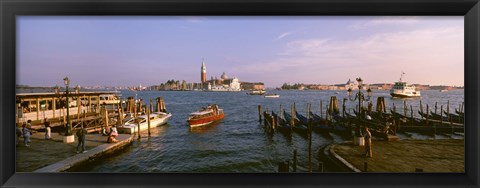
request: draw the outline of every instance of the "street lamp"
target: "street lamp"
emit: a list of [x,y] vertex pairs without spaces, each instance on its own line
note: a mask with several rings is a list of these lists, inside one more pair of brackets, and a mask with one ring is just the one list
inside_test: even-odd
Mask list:
[[370,101],[371,95],[372,97],[372,92],[370,88],[368,88],[367,93],[367,98],[365,98],[365,94],[361,91],[363,87],[363,81],[360,77],[356,79],[358,83],[358,90],[360,90],[356,93],[354,99],[352,96],[352,89],[350,86],[348,89],[348,98],[351,102],[352,101],[358,100],[358,113],[357,117],[358,121],[356,126],[355,135],[357,137],[362,137],[362,135],[360,131],[360,125],[359,125],[361,121],[361,116],[364,115],[364,111],[363,113],[362,110],[361,105],[363,101]]
[[65,136],[68,136],[72,135],[71,130],[70,118],[69,113],[69,85],[70,81],[68,77],[66,77],[62,80],[64,80],[64,83],[66,87],[66,97],[67,113],[67,122]]

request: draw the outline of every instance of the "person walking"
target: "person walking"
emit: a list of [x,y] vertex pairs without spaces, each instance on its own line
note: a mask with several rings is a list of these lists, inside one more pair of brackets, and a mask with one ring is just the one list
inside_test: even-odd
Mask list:
[[[87,133],[87,132],[84,127],[83,122],[79,130],[77,130],[76,134],[78,138],[78,142],[76,152],[78,153],[83,152],[81,153],[86,153],[87,151],[85,145],[85,137]],[[82,150],[80,152],[80,146]]]
[[45,138],[46,140],[50,140],[51,138],[51,132],[50,121],[49,123],[47,118],[44,119],[45,134]]
[[373,157],[372,152],[372,142],[371,137],[372,137],[370,132],[368,128],[369,127],[364,127],[364,132],[365,132],[364,136],[365,142],[365,148],[366,148],[365,152],[365,156],[370,158]]
[[27,144],[30,143],[30,131],[27,127],[27,124],[24,123],[22,127],[23,127],[22,132],[23,130],[24,142],[24,146],[28,147],[31,146]]

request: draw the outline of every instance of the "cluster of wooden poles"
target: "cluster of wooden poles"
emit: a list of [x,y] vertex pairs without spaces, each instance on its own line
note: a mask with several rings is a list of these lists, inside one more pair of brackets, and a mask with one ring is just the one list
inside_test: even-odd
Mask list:
[[[150,128],[150,117],[151,113],[154,109],[153,108],[153,102],[150,98],[150,105],[142,105],[142,100],[135,101],[132,96],[127,99],[127,105],[124,111],[120,104],[117,108],[117,114],[112,116],[114,119],[116,115],[117,120],[116,125],[123,125],[124,113],[132,113],[134,118],[139,130],[140,130],[140,123],[137,118],[139,114],[143,114],[146,110],[148,129],[148,137],[152,136],[151,135]],[[101,115],[104,125],[105,130],[109,130],[109,118],[110,118],[108,110],[105,108],[101,108]],[[155,107],[157,112],[162,112],[167,113],[165,103],[162,97],[157,97]],[[142,138],[141,137],[140,131],[137,131],[138,139]]]

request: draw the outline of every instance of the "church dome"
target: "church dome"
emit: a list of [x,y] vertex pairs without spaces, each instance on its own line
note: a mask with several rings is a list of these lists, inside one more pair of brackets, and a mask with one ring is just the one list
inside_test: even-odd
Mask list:
[[229,78],[228,77],[224,71],[222,75],[221,74],[221,79],[225,80]]

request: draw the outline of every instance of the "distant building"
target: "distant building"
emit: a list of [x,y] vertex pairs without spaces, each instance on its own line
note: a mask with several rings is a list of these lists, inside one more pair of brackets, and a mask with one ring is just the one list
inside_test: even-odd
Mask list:
[[201,81],[199,82],[204,83],[206,82],[206,68],[205,64],[204,59],[202,59],[201,74]]
[[228,77],[224,71],[219,80],[216,76],[214,79],[212,75],[210,80],[205,82],[206,87],[205,89],[209,91],[240,91],[241,89],[241,85],[238,78],[234,77],[235,78],[228,78]]
[[264,83],[259,82],[255,83],[243,82],[241,82],[241,88],[244,90],[265,90],[265,88]]
[[353,90],[357,90],[358,88],[358,83],[357,83],[353,81],[352,82],[350,78],[345,85],[345,87],[346,89],[351,88]]

